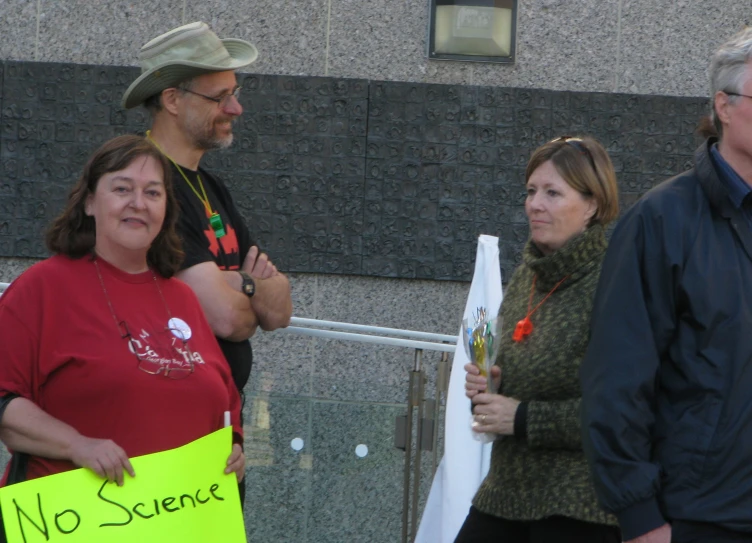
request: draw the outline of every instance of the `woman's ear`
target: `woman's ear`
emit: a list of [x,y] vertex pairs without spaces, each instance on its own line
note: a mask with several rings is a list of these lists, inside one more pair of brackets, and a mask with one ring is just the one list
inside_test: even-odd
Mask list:
[[593,217],[597,215],[598,207],[595,198],[589,197],[587,200],[587,206],[585,214],[585,223],[587,227],[591,224]]
[[84,208],[85,215],[89,216],[93,216],[92,205],[92,199],[93,195],[89,194],[86,198]]

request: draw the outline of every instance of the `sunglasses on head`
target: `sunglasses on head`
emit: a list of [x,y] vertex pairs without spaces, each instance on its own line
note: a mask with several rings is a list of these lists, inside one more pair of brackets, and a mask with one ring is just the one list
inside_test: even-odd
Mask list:
[[550,143],[562,142],[570,146],[575,149],[582,154],[587,157],[594,171],[597,172],[593,157],[582,139],[577,137],[567,136],[562,136],[553,140],[552,139]]

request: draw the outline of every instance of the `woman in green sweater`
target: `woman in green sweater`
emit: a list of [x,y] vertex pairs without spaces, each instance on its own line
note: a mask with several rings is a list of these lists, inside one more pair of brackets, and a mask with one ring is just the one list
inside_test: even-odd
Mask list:
[[504,326],[499,355],[492,371],[494,393],[486,392],[486,381],[472,364],[467,365],[466,392],[473,404],[474,431],[496,434],[489,473],[480,488],[455,543],[488,542],[518,543],[621,542],[616,520],[602,511],[597,504],[580,438],[579,413],[581,398],[578,370],[588,342],[590,314],[606,245],[603,227],[618,215],[618,191],[613,166],[604,148],[592,138],[561,137],[542,146],[533,153],[526,170],[527,199],[524,205],[531,232],[521,263],[509,281],[501,309]]

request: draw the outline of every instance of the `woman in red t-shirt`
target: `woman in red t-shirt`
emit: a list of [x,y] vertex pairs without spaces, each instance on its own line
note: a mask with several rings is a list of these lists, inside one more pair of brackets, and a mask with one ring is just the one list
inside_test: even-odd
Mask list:
[[65,210],[53,223],[47,235],[47,246],[54,256],[31,267],[7,288],[0,302],[0,437],[13,454],[3,485],[82,467],[123,485],[124,473],[135,474],[128,458],[181,446],[221,428],[228,411],[234,428],[234,444],[224,472],[243,477],[245,460],[241,446],[240,401],[227,364],[192,290],[173,277],[183,256],[175,229],[178,210],[167,160],[150,142],[139,136],[121,136],[106,143],[94,153],[70,194]]

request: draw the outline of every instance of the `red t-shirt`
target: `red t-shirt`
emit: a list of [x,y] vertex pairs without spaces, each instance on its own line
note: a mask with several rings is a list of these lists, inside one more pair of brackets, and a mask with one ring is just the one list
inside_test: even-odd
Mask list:
[[[156,277],[164,302],[151,271],[139,274],[128,274],[97,258],[106,290],[112,305],[111,311],[92,258],[71,259],[64,256],[55,256],[33,266],[12,283],[0,299],[0,396],[10,393],[29,399],[50,415],[70,425],[84,436],[114,440],[130,458],[181,446],[221,428],[225,411],[230,411],[235,433],[240,436],[240,399],[227,364],[192,289],[179,280]],[[26,477],[30,479],[76,468],[71,462],[31,456]],[[195,371],[182,380],[142,371],[139,364],[152,370],[162,364],[186,366],[190,357]],[[182,320],[190,329],[190,336],[185,343],[174,332],[176,321],[169,318]],[[124,321],[134,340],[132,350],[112,314],[113,310],[118,321]]]

